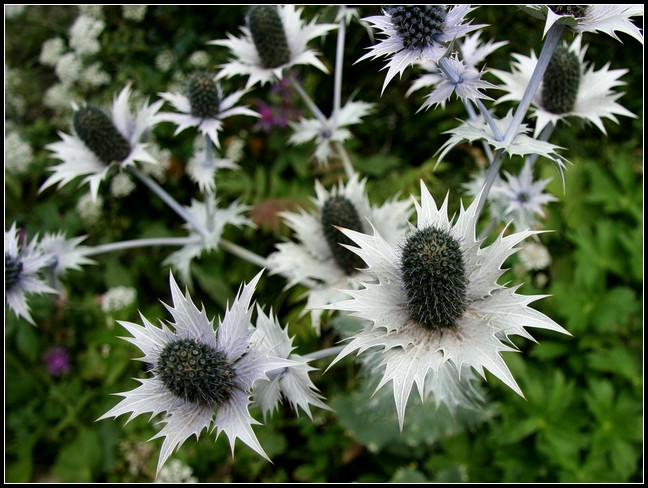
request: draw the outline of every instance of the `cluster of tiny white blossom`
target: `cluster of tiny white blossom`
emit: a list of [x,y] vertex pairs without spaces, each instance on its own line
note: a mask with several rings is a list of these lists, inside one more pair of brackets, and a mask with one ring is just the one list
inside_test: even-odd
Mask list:
[[[618,103],[620,79],[627,70],[596,69],[586,61],[582,32],[626,33],[643,43],[642,33],[629,18],[643,15],[643,6],[588,6],[567,10],[543,6],[525,6],[547,23],[537,33],[546,42],[540,56],[516,54],[510,72],[486,69],[486,57],[507,43],[481,40],[487,26],[471,22],[476,6],[400,5],[382,7],[381,14],[361,19],[357,11],[341,6],[337,24],[304,19],[304,10],[291,5],[249,7],[240,34],[210,41],[207,47],[232,56],[211,73],[210,51],[195,50],[186,63],[197,71],[180,75],[186,90],[158,92],[156,101],[142,98],[135,109],[132,104],[133,84],[117,88],[112,106],[106,110],[80,98],[78,87],[95,88],[111,81],[101,65],[87,60],[101,50],[100,36],[106,25],[100,6],[84,6],[65,38],[55,37],[43,42],[39,62],[53,69],[59,81],[43,97],[50,107],[72,106],[71,128],[46,147],[58,162],[40,188],[41,193],[79,181],[90,188],[76,208],[88,225],[101,220],[100,185],[109,182],[111,195],[124,198],[141,182],[183,218],[186,237],[141,240],[139,246],[172,245],[179,248],[167,256],[171,319],[157,326],[140,314],[140,323],[118,321],[151,369],[134,390],[117,394],[123,399],[100,418],[162,414],[161,428],[153,438],[163,438],[157,469],[157,482],[196,482],[191,469],[178,461],[164,462],[191,436],[224,431],[233,449],[237,438],[265,459],[269,459],[251,426],[258,424],[249,408],[260,407],[265,419],[284,401],[312,418],[311,408],[330,409],[310,377],[312,360],[335,355],[332,365],[353,353],[379,380],[377,390],[390,384],[401,431],[414,386],[422,399],[451,409],[480,407],[477,379],[489,373],[522,397],[523,393],[501,353],[516,350],[511,335],[532,339],[529,327],[570,335],[569,331],[529,305],[544,296],[518,294],[519,285],[500,285],[506,260],[517,254],[528,272],[548,269],[552,258],[540,241],[546,206],[560,199],[547,191],[549,180],[536,178],[538,157],[550,160],[563,175],[567,161],[562,148],[548,142],[553,128],[575,116],[605,132],[604,120],[636,116]],[[454,128],[436,156],[440,162],[457,144],[483,143],[489,166],[463,187],[473,201],[453,216],[449,210],[455,194],[436,200],[423,180],[417,196],[395,196],[379,204],[371,199],[369,179],[356,171],[345,147],[355,128],[374,112],[375,103],[340,99],[345,33],[354,24],[383,36],[356,62],[387,58],[382,94],[395,77],[414,67],[425,70],[407,94],[425,90],[426,98],[420,109],[433,110],[458,97],[464,104],[469,116]],[[224,202],[217,198],[219,170],[237,171],[245,150],[243,139],[233,135],[222,141],[226,118],[262,116],[241,102],[253,89],[286,80],[313,114],[291,122],[289,144],[313,146],[312,159],[324,168],[333,160],[341,162],[347,179],[327,188],[320,179],[313,182],[313,207],[280,213],[292,236],[261,257],[222,238],[226,227],[252,227],[244,201]],[[315,332],[320,335],[323,315],[337,313],[357,322],[356,331],[335,348],[297,355],[286,325],[253,300],[264,270],[242,285],[217,324],[176,282],[176,275],[185,285],[191,281],[192,267],[203,255],[226,250],[286,279],[286,287],[303,286],[305,305],[300,317],[308,315]],[[56,293],[65,271],[93,263],[88,257],[139,245],[134,241],[91,247],[80,245],[85,237],[67,238],[61,233],[28,240],[14,222],[5,234],[6,305],[17,315],[36,325],[26,301],[29,294]],[[198,136],[186,171],[197,190],[189,206],[180,205],[162,188],[170,155],[150,140],[152,128],[167,123]],[[310,42],[337,33],[334,105],[328,117],[293,74],[295,65],[329,74],[328,65]],[[24,173],[33,153],[16,131],[5,135],[6,169]],[[136,303],[137,289],[116,286],[101,296],[101,309],[110,314]],[[122,18],[135,24],[147,17],[146,5],[123,5]],[[497,233],[491,236],[477,235],[478,223],[487,204]],[[156,69],[167,73],[177,64],[176,53],[164,51],[153,60]],[[242,90],[225,92],[223,79],[246,78]],[[504,157],[522,161],[521,170],[504,170]],[[517,109],[496,117],[495,112],[505,101],[514,103]],[[559,41],[566,28],[577,34],[572,43]]]

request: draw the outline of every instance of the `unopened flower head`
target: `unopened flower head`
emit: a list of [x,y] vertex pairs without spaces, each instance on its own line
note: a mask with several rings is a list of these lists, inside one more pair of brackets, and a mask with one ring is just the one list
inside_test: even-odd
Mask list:
[[241,75],[248,76],[246,88],[250,88],[258,83],[265,84],[282,78],[284,70],[295,65],[311,65],[327,73],[326,67],[317,57],[317,53],[307,47],[308,42],[336,28],[336,24],[318,24],[316,18],[307,24],[301,19],[302,9],[298,9],[293,5],[257,5],[250,8],[246,16],[247,26],[241,27],[242,37],[238,38],[228,33],[228,40],[212,40],[208,44],[227,47],[236,58],[224,65],[219,73],[219,78]]
[[[558,121],[566,120],[570,117],[577,117],[592,123],[604,133],[606,132],[602,119],[606,118],[618,123],[617,115],[636,117],[616,101],[624,94],[614,91],[614,88],[625,84],[619,79],[629,71],[625,69],[613,70],[609,69],[609,64],[597,71],[584,60],[587,46],[581,47],[582,36],[576,36],[571,44],[563,43],[558,46],[548,66],[539,89],[532,100],[533,114],[536,118],[535,133],[536,137],[548,125],[556,126]],[[499,88],[507,92],[498,102],[520,101],[535,69],[538,59],[532,51],[529,57],[514,53],[515,62],[511,66],[511,72],[496,70],[490,71],[504,83]]]
[[314,202],[316,207],[315,212],[284,212],[282,216],[287,224],[295,233],[298,242],[285,242],[276,245],[277,251],[268,256],[268,265],[272,273],[280,274],[289,279],[288,287],[307,280],[311,282],[306,308],[311,312],[312,327],[319,333],[323,305],[331,303],[341,296],[339,289],[354,286],[359,275],[363,274],[363,261],[345,247],[352,242],[339,230],[345,228],[366,232],[368,225],[367,218],[380,230],[388,241],[397,242],[407,230],[407,221],[412,210],[412,201],[391,199],[379,206],[370,204],[365,187],[367,181],[356,174],[345,185],[341,183],[328,192],[318,181],[315,186],[317,196]]
[[353,137],[347,127],[361,123],[363,117],[370,113],[373,104],[359,101],[348,101],[341,109],[326,120],[303,118],[297,122],[288,122],[294,131],[288,142],[295,144],[302,144],[311,141],[316,141],[315,158],[319,164],[325,165],[334,154],[332,143],[341,143]]
[[355,334],[335,361],[353,352],[381,356],[376,359],[385,370],[379,389],[391,380],[401,430],[410,393],[415,383],[422,399],[430,395],[452,408],[475,399],[475,393],[470,384],[470,367],[483,376],[485,368],[522,396],[521,391],[500,354],[504,351],[514,351],[508,336],[515,335],[531,338],[525,327],[537,327],[568,334],[561,326],[527,305],[542,297],[517,295],[517,287],[510,288],[496,283],[504,272],[501,267],[505,260],[517,251],[516,245],[536,233],[529,231],[500,236],[491,244],[482,248],[483,241],[476,239],[478,198],[465,210],[462,205],[455,223],[448,216],[448,197],[438,209],[436,203],[421,181],[421,202],[416,204],[417,218],[416,226],[396,245],[390,245],[375,228],[370,235],[350,230],[342,230],[358,247],[348,247],[366,262],[366,273],[360,277],[363,288],[344,291],[351,299],[336,302],[326,308],[345,311],[370,322],[370,326]]
[[243,106],[237,106],[241,97],[245,94],[245,90],[237,91],[225,97],[221,87],[215,76],[205,72],[196,72],[191,75],[187,81],[185,94],[168,92],[160,93],[161,97],[172,105],[179,113],[162,112],[157,116],[158,121],[168,121],[177,125],[175,135],[190,127],[197,127],[202,134],[208,136],[216,147],[221,147],[218,134],[222,127],[222,121],[230,116],[239,115],[245,115],[255,117],[259,116],[256,112]]
[[145,143],[141,142],[149,129],[157,122],[156,115],[163,102],[158,101],[150,105],[146,103],[134,114],[130,112],[129,103],[131,88],[128,84],[114,100],[111,113],[108,114],[98,107],[93,105],[77,106],[73,116],[73,134],[59,133],[62,140],[47,146],[62,163],[49,169],[54,172],[39,189],[41,191],[57,183],[59,188],[79,176],[85,176],[81,182],[89,184],[93,198],[97,198],[99,185],[106,177],[110,169],[114,167],[121,169],[135,164],[136,161],[155,164],[155,159],[147,152]]
[[633,37],[643,44],[643,32],[630,18],[635,17],[643,17],[644,9],[644,4],[595,4],[593,5],[526,5],[522,6],[528,13],[545,21],[544,33],[545,35],[554,24],[564,24],[578,34],[603,32],[620,41],[617,32],[623,32]]
[[397,5],[383,8],[383,15],[369,17],[365,19],[387,36],[371,48],[370,52],[361,57],[358,61],[385,56],[389,57],[386,67],[388,71],[382,90],[383,91],[396,74],[402,75],[406,68],[418,62],[436,64],[448,51],[448,43],[484,26],[464,24],[466,15],[476,8],[469,5],[457,5],[447,9],[442,5]]
[[37,237],[33,238],[28,244],[21,244],[15,222],[8,231],[5,231],[4,243],[5,249],[5,302],[16,315],[25,319],[31,324],[35,325],[27,303],[26,295],[30,294],[51,293],[56,293],[56,290],[47,285],[43,279],[41,274],[45,267],[51,265],[51,256],[44,254],[38,245]]
[[151,365],[152,377],[137,380],[142,384],[130,392],[118,393],[123,399],[99,419],[104,419],[130,413],[129,420],[144,413],[153,415],[165,414],[161,421],[164,426],[153,438],[164,437],[158,464],[158,473],[174,450],[192,435],[199,437],[203,430],[210,431],[215,428],[218,436],[223,431],[228,438],[233,452],[237,437],[263,457],[269,459],[256,437],[251,425],[259,424],[249,413],[252,387],[256,381],[266,379],[269,371],[289,366],[291,362],[273,357],[270,350],[258,346],[250,341],[254,330],[251,321],[253,292],[260,277],[260,273],[248,284],[243,286],[215,330],[212,319],[208,319],[204,308],[198,309],[187,292],[183,296],[171,273],[170,284],[173,306],[165,305],[174,320],[167,323],[161,322],[158,328],[141,315],[143,325],[122,321],[118,322],[133,336],[124,338],[139,348],[144,354],[139,360]]

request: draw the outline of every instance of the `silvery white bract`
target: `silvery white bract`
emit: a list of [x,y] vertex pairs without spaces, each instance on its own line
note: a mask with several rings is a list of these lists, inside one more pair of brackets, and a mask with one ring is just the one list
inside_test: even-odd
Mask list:
[[291,360],[295,363],[279,372],[275,372],[266,380],[259,380],[254,386],[254,396],[255,402],[262,410],[264,418],[275,411],[283,398],[287,400],[298,415],[300,407],[312,420],[310,405],[327,410],[331,410],[322,400],[323,398],[309,376],[310,372],[317,369],[308,364],[309,360],[291,352],[295,349],[292,344],[293,338],[289,337],[287,327],[281,328],[275,316],[264,314],[260,307],[257,307],[257,317],[256,328],[251,339],[253,343],[272,350],[273,355],[282,358]]
[[373,106],[369,103],[358,101],[349,101],[339,111],[334,112],[332,116],[324,121],[317,119],[309,119],[303,118],[297,122],[288,122],[294,132],[288,141],[293,144],[303,144],[310,141],[316,141],[315,159],[322,165],[328,162],[334,153],[332,143],[341,143],[352,138],[352,134],[346,127],[360,123],[362,118],[369,114]]
[[[386,37],[370,48],[370,52],[361,57],[358,62],[369,58],[388,57],[388,61],[384,69],[389,69],[381,92],[397,74],[402,75],[406,68],[418,62],[426,63],[437,63],[439,59],[447,54],[448,43],[484,26],[464,24],[466,15],[477,8],[469,5],[456,5],[446,11],[445,6],[396,6],[383,8],[383,15],[367,17],[363,20],[371,23],[375,29],[380,30]],[[433,31],[432,36],[418,32],[420,24],[431,23],[427,27]],[[428,17],[437,17],[428,22]],[[435,9],[431,13],[426,9]],[[410,17],[412,22],[408,24]]]
[[[593,5],[553,6],[541,5],[525,5],[521,7],[529,13],[541,19],[546,19],[543,35],[555,24],[565,24],[578,34],[589,32],[594,33],[603,32],[618,40],[617,32],[623,32],[643,43],[643,32],[629,19],[644,15],[644,4],[595,4]],[[568,7],[566,12],[559,13],[554,10],[561,12],[560,7]]]
[[[492,244],[482,247],[483,241],[476,238],[478,198],[466,210],[462,206],[455,222],[448,217],[448,197],[439,208],[421,181],[421,202],[416,204],[417,222],[405,239],[396,244],[389,244],[375,227],[370,234],[347,230],[342,231],[359,247],[349,246],[368,266],[362,277],[362,289],[344,290],[350,299],[335,302],[325,308],[348,312],[353,316],[368,320],[372,325],[353,336],[335,361],[354,352],[361,355],[378,355],[385,372],[379,388],[391,381],[399,420],[402,429],[406,406],[414,383],[423,400],[435,391],[445,392],[449,408],[473,397],[469,388],[470,376],[466,371],[471,368],[484,377],[487,369],[518,394],[522,392],[501,356],[501,352],[517,350],[508,337],[514,335],[533,339],[524,328],[533,327],[569,334],[566,330],[549,318],[528,306],[543,296],[526,296],[515,293],[520,286],[508,287],[496,283],[505,271],[501,267],[507,258],[519,250],[514,246],[538,232],[526,231],[506,235],[500,234]],[[461,265],[438,270],[437,280],[431,281],[417,273],[406,275],[413,251],[436,254],[439,262],[443,262],[454,245],[454,257]],[[437,295],[438,302],[426,302],[427,309],[418,309],[420,300],[429,300],[430,294]],[[455,285],[463,288],[461,297],[450,288]],[[426,240],[428,234],[436,235],[441,241]],[[432,261],[425,266],[437,267],[437,262]],[[417,318],[422,310],[426,321]]]
[[307,303],[305,309],[310,311],[313,328],[319,333],[323,305],[329,304],[343,296],[339,289],[357,286],[357,278],[364,272],[358,269],[356,273],[348,274],[339,266],[326,239],[322,221],[322,209],[331,197],[343,197],[353,204],[362,224],[366,229],[369,220],[380,230],[389,242],[396,243],[407,230],[407,221],[412,211],[412,201],[391,199],[379,206],[370,204],[365,188],[367,180],[355,174],[345,185],[341,183],[329,192],[317,180],[315,184],[316,196],[315,201],[316,211],[285,212],[281,214],[287,224],[295,233],[297,242],[284,242],[276,245],[277,250],[268,256],[268,267],[273,274],[280,274],[288,279],[288,288],[310,279],[312,284],[307,293]]
[[[315,18],[307,24],[302,20],[301,15],[304,9],[299,9],[292,5],[271,6],[276,8],[276,15],[281,24],[284,36],[280,41],[285,44],[285,58],[280,60],[277,66],[266,66],[264,62],[265,50],[257,48],[255,41],[260,42],[258,36],[264,36],[265,32],[256,33],[251,30],[249,12],[247,19],[248,25],[241,27],[242,37],[238,38],[228,33],[228,40],[219,40],[209,41],[208,44],[227,47],[235,58],[224,65],[218,75],[218,79],[231,77],[239,75],[248,76],[246,88],[250,88],[258,83],[262,85],[282,78],[285,69],[297,65],[311,65],[327,73],[327,68],[318,58],[316,52],[307,46],[309,42],[337,28],[336,24],[318,24]],[[265,41],[272,47],[280,44],[273,39]]]
[[[581,48],[582,36],[576,36],[570,45],[564,44],[578,59],[580,63],[580,78],[574,103],[571,109],[563,113],[555,113],[543,106],[543,85],[542,82],[532,101],[532,116],[537,117],[534,132],[537,137],[544,128],[550,124],[557,125],[558,121],[566,120],[570,117],[578,117],[592,123],[605,134],[606,132],[602,119],[607,118],[617,123],[616,114],[631,117],[637,116],[616,102],[624,93],[612,91],[614,88],[624,84],[619,78],[629,72],[625,69],[609,70],[609,64],[597,71],[584,60],[587,44]],[[504,90],[506,94],[498,99],[497,103],[510,101],[519,102],[522,98],[538,61],[535,53],[531,52],[529,57],[519,54],[513,54],[515,60],[511,67],[511,72],[492,69],[491,73],[499,78],[504,83],[497,88]]]
[[432,106],[436,107],[440,105],[444,109],[446,101],[454,94],[460,99],[465,102],[470,100],[474,102],[479,99],[492,100],[492,98],[479,91],[484,89],[495,88],[495,85],[481,79],[482,72],[478,72],[474,67],[468,66],[460,59],[456,55],[440,59],[438,65],[443,67],[443,69],[439,69],[438,78],[434,88],[427,96],[425,101],[418,110],[428,109]]
[[452,135],[439,149],[437,164],[442,161],[446,154],[459,143],[464,142],[484,141],[495,150],[502,150],[510,156],[516,156],[539,155],[551,160],[557,167],[562,174],[565,167],[565,158],[556,152],[560,147],[547,142],[536,139],[527,135],[528,129],[526,124],[521,124],[514,135],[508,143],[503,137],[513,118],[513,114],[511,110],[503,119],[494,119],[494,128],[480,116],[473,120],[464,121],[460,126],[445,132]]
[[96,264],[88,256],[92,251],[92,247],[79,245],[86,239],[87,236],[76,237],[68,239],[65,237],[65,233],[61,231],[56,233],[46,233],[40,241],[39,246],[44,255],[49,255],[52,259],[53,263],[51,267],[55,276],[59,277],[68,270],[79,270],[81,265],[85,265]]
[[537,222],[536,214],[541,217],[545,216],[543,207],[548,203],[559,200],[554,196],[543,191],[549,182],[550,179],[534,180],[532,165],[526,160],[519,175],[515,176],[505,171],[505,180],[500,181],[498,185],[493,185],[490,196],[492,200],[497,200],[504,208],[504,221],[512,221],[515,229],[519,231],[533,228]]
[[40,275],[43,270],[52,263],[52,255],[44,254],[38,245],[36,236],[27,244],[20,244],[15,221],[4,235],[5,257],[5,302],[16,315],[23,318],[33,325],[35,324],[27,304],[26,295],[38,293],[57,293],[56,290],[47,285]]
[[164,264],[169,264],[180,273],[183,281],[187,283],[190,279],[190,265],[192,260],[201,256],[203,252],[218,249],[224,227],[229,224],[239,227],[245,225],[252,225],[251,221],[243,213],[249,208],[234,201],[227,208],[218,208],[218,203],[213,194],[206,193],[204,202],[192,200],[191,206],[185,207],[187,214],[197,221],[202,229],[206,230],[206,234],[200,234],[191,224],[184,224],[195,241],[187,244],[177,251],[173,252],[165,259]]
[[[129,147],[128,153],[122,160],[105,162],[79,136],[75,129],[72,135],[60,132],[61,141],[45,146],[53,152],[55,157],[64,162],[49,169],[53,172],[40,188],[40,192],[57,183],[59,188],[77,177],[87,175],[82,179],[83,184],[89,184],[92,197],[97,200],[99,185],[107,175],[110,168],[115,164],[120,168],[124,168],[139,162],[156,164],[157,162],[147,151],[147,145],[141,141],[147,132],[157,121],[156,116],[163,102],[158,101],[150,105],[146,103],[135,113],[131,113],[129,106],[129,100],[131,93],[131,85],[127,84],[115,99],[112,106],[112,110],[108,118],[113,127],[125,140]],[[75,106],[75,111],[84,108]]]
[[[254,329],[251,323],[252,296],[262,272],[242,288],[215,331],[203,308],[199,311],[188,293],[182,294],[171,273],[170,284],[173,306],[165,305],[174,320],[166,325],[163,321],[158,328],[140,314],[143,325],[122,321],[118,322],[133,336],[123,338],[138,347],[144,354],[139,360],[151,365],[152,378],[136,379],[142,384],[132,391],[119,393],[123,398],[117,405],[101,416],[99,420],[130,413],[129,421],[143,413],[150,413],[152,417],[165,413],[161,421],[163,427],[153,438],[164,437],[157,469],[158,473],[170,455],[192,435],[199,437],[203,430],[217,430],[216,438],[222,431],[228,436],[233,455],[235,442],[237,438],[269,461],[251,426],[259,423],[249,414],[252,386],[256,381],[267,378],[268,372],[290,366],[291,362],[274,357],[271,350],[250,342]],[[198,367],[188,362],[182,363],[185,385],[184,395],[174,390],[176,384],[165,380],[166,368],[172,365],[176,366],[171,373],[176,373],[179,368],[168,359],[174,345],[181,349],[184,344],[192,344],[188,354],[194,349],[199,360],[208,360],[220,367],[213,370]],[[202,385],[200,397],[189,399],[193,383],[186,378],[190,373],[214,376],[214,384]],[[226,378],[219,377],[224,372],[228,373]]]

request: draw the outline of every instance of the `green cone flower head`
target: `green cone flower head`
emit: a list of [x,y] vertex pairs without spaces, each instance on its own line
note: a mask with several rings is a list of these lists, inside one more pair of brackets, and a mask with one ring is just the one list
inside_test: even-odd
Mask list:
[[542,104],[545,109],[556,114],[562,114],[571,112],[574,107],[579,92],[581,77],[581,63],[577,54],[564,45],[557,46],[543,78],[542,99]]
[[254,42],[262,62],[262,66],[267,69],[274,69],[286,64],[290,61],[291,55],[283,24],[276,7],[272,5],[260,5],[251,7],[248,13],[248,25]]
[[81,108],[76,111],[73,116],[73,125],[76,132],[79,137],[86,145],[89,149],[93,151],[100,160],[107,165],[114,161],[120,162],[126,159],[130,153],[131,149],[130,145],[124,137],[117,129],[110,118],[98,107],[89,105]]

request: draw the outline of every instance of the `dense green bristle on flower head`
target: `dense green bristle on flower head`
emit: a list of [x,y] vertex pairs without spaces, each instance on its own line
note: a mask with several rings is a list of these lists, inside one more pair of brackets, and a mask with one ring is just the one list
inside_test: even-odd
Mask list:
[[435,37],[443,32],[443,23],[446,17],[446,12],[443,6],[437,5],[402,5],[385,7],[384,11],[390,15],[393,24],[406,49],[421,49],[434,43]]
[[22,272],[23,266],[22,260],[17,257],[11,256],[5,252],[5,289],[7,293],[19,282],[20,276]]
[[187,401],[205,406],[221,405],[231,397],[235,372],[231,364],[223,354],[210,346],[193,339],[181,339],[167,344],[160,354],[157,363],[156,372],[163,383],[174,395]]
[[258,53],[261,59],[263,67],[267,69],[274,69],[286,64],[290,61],[291,55],[283,24],[276,7],[269,5],[261,5],[250,8],[248,15],[248,26]]
[[453,327],[467,308],[467,298],[466,291],[467,283],[463,255],[458,241],[446,231],[435,227],[427,227],[416,231],[408,237],[402,249],[401,262],[401,273],[407,298],[407,307],[411,318],[431,330],[441,330]]
[[580,83],[581,71],[581,65],[577,54],[571,51],[565,45],[560,45],[556,49],[543,77],[542,104],[544,109],[550,112],[558,114],[569,113],[574,107],[577,97]]
[[107,165],[114,161],[120,162],[126,159],[131,151],[131,146],[121,133],[117,129],[110,118],[100,108],[93,106],[85,106],[76,111],[73,116],[73,126],[78,136],[83,142],[103,163]]
[[335,226],[356,231],[363,232],[362,224],[356,208],[350,200],[343,196],[331,196],[325,203],[322,208],[321,215],[321,221],[324,234],[328,245],[332,252],[334,259],[341,269],[348,275],[355,273],[357,269],[366,267],[363,261],[358,255],[341,245],[341,244],[352,245],[353,241],[336,228]]
[[219,114],[220,108],[220,99],[218,87],[215,80],[206,73],[194,73],[189,78],[187,84],[187,97],[190,103],[192,115],[202,118],[212,118]]
[[558,15],[567,15],[572,16],[576,18],[583,18],[586,14],[587,5],[549,5],[549,7],[552,11]]

